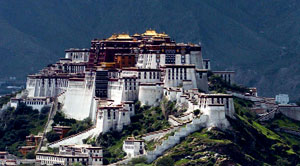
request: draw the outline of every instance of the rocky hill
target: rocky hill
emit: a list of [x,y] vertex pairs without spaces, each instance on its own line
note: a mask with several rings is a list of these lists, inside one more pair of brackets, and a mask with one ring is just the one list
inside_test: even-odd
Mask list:
[[213,69],[220,69],[237,70],[237,82],[250,86],[257,86],[261,95],[272,96],[281,92],[288,93],[295,99],[299,98],[300,84],[299,65],[299,27],[300,3],[295,0],[276,0],[270,4],[267,0],[257,2],[253,0],[214,1],[202,1],[196,0],[186,1],[160,1],[156,0],[136,1],[121,0],[101,1],[69,1],[65,0],[43,1],[27,0],[29,1],[0,1],[0,56],[1,60],[0,71],[0,78],[11,76],[16,76],[20,79],[24,79],[26,74],[35,72],[43,66],[54,62],[63,54],[65,48],[74,47],[89,47],[90,40],[94,38],[103,38],[115,32],[143,32],[145,28],[154,28],[159,31],[165,31],[178,41],[199,43],[203,45],[204,56],[213,60]]

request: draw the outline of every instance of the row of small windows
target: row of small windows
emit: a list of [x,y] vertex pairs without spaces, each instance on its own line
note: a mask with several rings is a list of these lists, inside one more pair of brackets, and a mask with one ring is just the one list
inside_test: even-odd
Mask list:
[[84,71],[85,70],[85,66],[68,66],[64,68],[64,71],[69,73],[80,72]]
[[37,79],[37,83],[35,80],[30,80],[29,82],[29,86],[35,86],[36,83],[38,86],[44,86],[45,84],[45,82],[47,82],[50,88],[51,84],[54,84],[58,87],[67,87],[68,85],[68,81],[64,80],[54,80],[44,81],[44,78],[42,81],[38,81]]
[[[182,79],[186,80],[187,78],[187,69],[185,68],[175,68],[177,69],[171,68],[173,69],[168,69],[168,79],[171,79],[171,75],[173,80],[174,79],[174,75],[176,76],[176,78],[177,80],[179,75],[181,81]],[[175,72],[176,74],[174,74]],[[176,72],[175,71],[176,69]]]
[[[224,104],[224,98],[216,98],[216,103],[219,104]],[[226,104],[225,105],[228,110],[229,107],[229,100],[230,99],[226,98]],[[211,98],[211,103],[214,104],[215,102],[215,98]],[[205,103],[206,105],[206,100]],[[201,105],[201,102],[200,103]]]
[[43,105],[46,103],[42,101],[26,101],[26,104],[29,105]]
[[[168,54],[167,54],[165,58],[165,64],[175,64],[176,60],[175,62],[176,59],[176,56],[171,54],[172,55]],[[185,55],[181,55],[181,63],[184,64],[186,63],[186,59]],[[159,60],[156,61],[159,63]]]
[[[149,79],[160,79],[160,72],[143,72],[144,73],[143,76],[144,79],[147,79],[148,74],[149,75]],[[139,72],[138,75],[138,79],[141,79],[141,74],[142,72]]]
[[[111,119],[111,111],[109,108],[107,111],[108,115],[108,119]],[[113,110],[113,119],[116,119],[116,111]],[[122,114],[122,116],[125,116],[126,115],[124,111]]]

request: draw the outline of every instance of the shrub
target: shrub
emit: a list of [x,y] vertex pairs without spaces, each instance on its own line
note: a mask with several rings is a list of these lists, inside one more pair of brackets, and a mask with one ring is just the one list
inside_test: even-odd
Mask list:
[[167,157],[163,157],[159,159],[158,160],[156,164],[156,166],[174,166],[174,162],[172,158],[169,156],[165,156]]
[[34,150],[30,151],[28,154],[27,152],[26,158],[29,159],[35,159],[36,158],[35,155]]
[[58,134],[53,131],[50,132],[49,131],[46,135],[46,139],[47,137],[48,142],[52,142],[56,141],[60,139],[59,134]]
[[146,163],[147,159],[144,157],[141,157],[137,158],[133,158],[130,163],[129,165],[143,164]]

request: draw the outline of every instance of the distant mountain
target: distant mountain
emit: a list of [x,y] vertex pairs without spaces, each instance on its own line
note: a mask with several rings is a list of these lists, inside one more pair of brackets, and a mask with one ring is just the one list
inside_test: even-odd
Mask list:
[[159,31],[164,31],[177,41],[198,43],[202,43],[204,57],[211,59],[213,68],[218,70],[223,69],[237,71],[236,82],[250,86],[258,86],[260,95],[273,96],[279,93],[288,93],[294,99],[298,99],[300,95],[300,31],[300,2],[293,0],[275,0],[271,3],[267,0],[260,1],[252,0],[234,0],[228,1],[212,0],[208,1],[202,0],[191,0],[187,1],[173,0],[166,0],[162,1],[156,0],[121,0],[97,1],[87,0],[83,1],[77,0],[70,1],[66,0],[39,1],[35,0],[17,1],[0,1],[0,78],[11,76],[16,76],[20,79],[25,79],[26,74],[36,72],[44,66],[54,62],[64,55],[64,50],[71,47],[88,48],[90,44],[90,40],[94,38],[104,38],[116,32],[142,33],[148,28],[153,28]]

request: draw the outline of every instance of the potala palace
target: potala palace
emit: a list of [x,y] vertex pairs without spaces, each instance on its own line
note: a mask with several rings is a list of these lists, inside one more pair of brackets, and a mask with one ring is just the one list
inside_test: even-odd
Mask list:
[[[211,69],[209,60],[202,57],[201,45],[193,44],[177,43],[164,33],[158,33],[151,29],[142,34],[129,35],[124,33],[120,34],[114,34],[106,39],[92,39],[90,49],[76,49],[72,48],[65,51],[65,57],[54,64],[47,66],[36,74],[28,75],[25,92],[11,100],[11,106],[17,107],[20,102],[39,110],[44,106],[49,105],[63,112],[67,117],[82,120],[89,117],[95,126],[85,131],[49,144],[46,146],[53,147],[84,144],[82,140],[91,137],[97,137],[99,134],[114,130],[121,131],[123,127],[131,123],[131,116],[135,115],[134,103],[140,101],[141,105],[159,106],[162,100],[176,101],[176,107],[186,111],[183,116],[178,118],[170,117],[169,122],[173,125],[178,127],[178,121],[187,121],[187,126],[181,130],[183,135],[196,130],[197,126],[227,128],[229,124],[226,117],[233,117],[234,111],[233,96],[229,94],[209,93],[208,88],[208,73]],[[234,83],[234,71],[213,71],[213,73],[220,76],[228,83]],[[148,152],[150,161],[154,159],[160,151],[164,151],[165,146],[155,152]],[[179,142],[175,133],[174,140],[169,140],[169,144]],[[194,116],[193,111],[199,109],[200,116]]]

